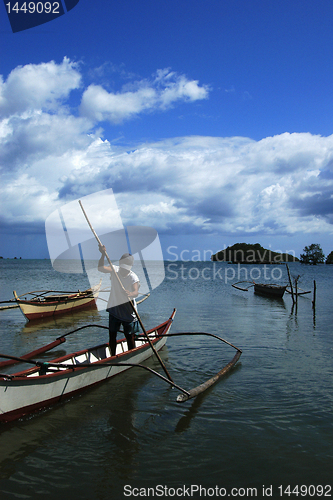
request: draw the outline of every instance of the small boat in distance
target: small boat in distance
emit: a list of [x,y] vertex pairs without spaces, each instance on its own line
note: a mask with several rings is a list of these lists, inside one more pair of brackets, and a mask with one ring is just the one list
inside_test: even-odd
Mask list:
[[[30,321],[62,314],[71,313],[81,309],[92,308],[96,308],[96,300],[97,300],[101,285],[101,280],[100,283],[84,291],[71,292],[47,290],[32,291],[18,296],[15,290],[13,292],[16,304],[19,306],[24,316]],[[33,298],[20,298],[31,295]]]
[[[244,291],[248,291],[249,287],[254,287],[254,293],[260,295],[266,296],[274,298],[282,298],[287,288],[287,285],[281,285],[269,283],[256,283],[253,281],[241,281],[231,285],[235,288]],[[240,283],[251,283],[245,288],[237,286]]]
[[256,294],[277,298],[282,298],[286,290],[287,286],[274,284],[259,284],[255,283],[254,286],[254,293]]

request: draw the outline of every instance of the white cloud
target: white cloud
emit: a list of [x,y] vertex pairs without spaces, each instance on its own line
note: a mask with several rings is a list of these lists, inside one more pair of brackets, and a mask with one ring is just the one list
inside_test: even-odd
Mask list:
[[135,92],[125,92],[117,94],[109,93],[102,87],[98,85],[90,85],[83,95],[80,110],[82,116],[86,116],[93,121],[109,121],[115,123],[119,123],[134,116],[147,109],[154,107],[156,103],[156,90],[149,88],[140,89]]
[[57,195],[56,191],[50,189],[34,177],[27,173],[23,173],[13,179],[11,183],[7,182],[3,184],[0,195],[1,205],[5,211],[6,224],[29,223],[39,222],[41,219],[41,214],[46,214],[51,205],[56,201]]
[[23,112],[27,110],[42,109],[55,109],[57,102],[67,98],[71,90],[79,88],[81,80],[81,76],[77,68],[77,65],[65,57],[61,64],[57,64],[53,61],[36,65],[34,64],[29,64],[25,66],[19,66],[12,71],[5,82],[0,76],[0,116]]
[[[25,112],[20,115],[13,115],[3,120],[0,129],[0,164],[4,170],[11,173],[13,169],[21,168],[24,165],[29,165],[29,168],[33,168],[39,161],[44,161],[49,157],[60,157],[67,154],[70,151],[88,147],[92,140],[88,135],[91,125],[87,120],[62,113],[58,114],[53,114],[35,110],[33,111]],[[45,171],[41,170],[39,175],[44,175]]]
[[[152,226],[161,231],[188,232],[207,232],[215,231],[233,234],[289,234],[313,231],[332,232],[330,218],[333,211],[332,201],[333,183],[328,187],[327,179],[321,179],[318,173],[326,170],[333,153],[333,136],[325,138],[306,134],[285,134],[257,142],[243,138],[184,137],[141,146],[130,153],[113,150],[104,142],[104,156],[89,169],[85,168],[73,171],[70,177],[63,179],[62,195],[77,197],[91,189],[104,189],[109,186],[114,189],[124,222],[132,224],[144,224]],[[319,194],[329,201],[321,207],[315,197]],[[313,212],[306,208],[308,203],[312,206]],[[314,178],[317,186],[314,191]]]
[[[194,101],[207,97],[209,89],[167,70],[160,70],[151,81],[140,81],[113,95],[97,84],[82,90],[82,110],[86,105],[83,117],[69,111],[68,100],[71,90],[80,86],[81,77],[78,68],[65,58],[61,64],[48,63],[15,69],[2,84],[0,109],[4,116],[0,122],[1,220],[15,231],[15,225],[42,223],[51,212],[66,202],[84,195],[110,188],[114,190],[124,223],[151,226],[162,232],[203,234],[222,233],[233,235],[309,233],[315,231],[331,235],[333,226],[333,136],[323,137],[305,133],[283,134],[256,141],[242,137],[183,137],[129,147],[129,152],[102,139],[98,133],[91,134],[92,121],[109,119],[115,123],[147,111],[166,109],[178,101]],[[19,88],[21,100],[15,103]],[[33,92],[34,81],[39,92]]]
[[207,99],[209,90],[207,86],[199,86],[199,82],[194,80],[188,80],[185,76],[174,73],[167,70],[159,70],[155,79],[151,81],[143,80],[131,85],[131,90],[127,90],[128,85],[120,92],[116,93],[108,92],[100,85],[90,85],[83,94],[80,109],[81,115],[87,117],[93,121],[109,121],[116,124],[133,117],[143,112],[169,108],[177,101],[192,101]]

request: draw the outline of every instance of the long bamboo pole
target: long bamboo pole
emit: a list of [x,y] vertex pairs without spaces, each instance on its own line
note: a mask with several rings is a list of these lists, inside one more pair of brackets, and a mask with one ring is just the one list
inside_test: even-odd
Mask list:
[[[135,314],[138,320],[143,332],[145,335],[150,345],[150,346],[167,376],[170,381],[173,381],[168,371],[150,339],[139,315],[139,314],[135,308],[133,301],[129,297],[128,299],[133,311]],[[91,224],[86,213],[82,204],[81,200],[79,200],[80,206],[90,228],[96,239],[98,243],[101,247],[103,246],[97,234]],[[106,251],[105,250],[105,255],[112,271],[115,275],[124,293],[126,292],[120,279],[117,273],[115,272],[114,267]]]

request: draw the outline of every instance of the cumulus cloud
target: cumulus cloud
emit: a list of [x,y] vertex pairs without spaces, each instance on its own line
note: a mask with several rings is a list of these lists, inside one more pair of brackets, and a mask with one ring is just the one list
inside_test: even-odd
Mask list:
[[[40,161],[44,162],[48,158],[58,158],[83,147],[88,147],[91,142],[91,139],[88,134],[91,127],[91,123],[84,119],[65,114],[51,114],[43,112],[39,110],[26,112],[19,116],[15,115],[5,118],[0,126],[0,165],[3,172],[8,172],[11,174],[13,170],[20,169],[25,165],[30,169],[34,169],[38,165]],[[45,172],[41,169],[39,175],[44,175]],[[46,175],[50,175],[49,171]]]
[[124,87],[121,92],[114,93],[106,91],[102,86],[92,84],[83,93],[80,109],[81,115],[87,117],[93,121],[109,121],[116,124],[133,117],[143,112],[152,111],[160,109],[164,110],[169,108],[178,101],[195,101],[208,98],[209,90],[207,86],[200,86],[198,81],[194,80],[188,80],[185,76],[177,74],[168,70],[158,70],[156,77],[152,80],[143,80]]
[[[99,189],[110,187],[114,188],[123,218],[131,223],[152,225],[161,231],[196,232],[208,233],[214,231],[232,234],[293,234],[299,232],[310,232],[314,229],[324,231],[332,231],[331,222],[333,211],[333,184],[320,177],[321,170],[327,172],[327,166],[333,156],[333,136],[325,138],[308,134],[285,134],[257,141],[241,138],[184,137],[152,144],[145,144],[128,153],[121,151],[107,154],[94,172],[77,171],[63,181],[61,193],[65,200],[67,196],[78,197],[81,192],[86,193],[91,183]],[[305,209],[313,195],[313,203]]]
[[[330,234],[333,228],[333,136],[323,137],[305,133],[283,134],[256,141],[242,137],[225,138],[196,136],[176,138],[123,148],[113,145],[92,128],[100,121],[109,120],[116,123],[148,111],[165,111],[178,102],[192,102],[207,98],[209,89],[195,81],[167,70],[158,71],[153,78],[128,85],[117,93],[107,92],[100,84],[83,88],[79,67],[65,58],[59,65],[53,62],[17,68],[5,79],[1,79],[0,126],[1,209],[0,220],[6,231],[32,231],[34,227],[39,229],[49,214],[68,201],[108,188],[113,188],[124,224],[152,226],[162,233],[175,234],[199,234],[266,235],[320,232]],[[69,106],[70,93],[77,88],[82,93],[81,112]]]
[[0,76],[0,116],[13,114],[35,109],[43,109],[52,110],[57,106],[57,102],[67,98],[71,90],[79,88],[81,81],[81,76],[78,70],[78,66],[65,57],[61,64],[57,64],[53,61],[47,63],[35,64],[29,64],[25,66],[19,66],[10,73],[6,81]]
[[[14,224],[33,224],[45,218],[52,209],[54,204],[61,204],[64,197],[70,197],[77,191],[74,185],[78,174],[81,179],[79,188],[88,192],[105,188],[98,178],[98,173],[108,168],[110,159],[114,154],[108,141],[103,141],[93,129],[97,122],[107,119],[116,122],[131,118],[145,111],[165,110],[178,101],[194,101],[208,97],[208,88],[199,86],[198,82],[189,80],[168,70],[158,71],[153,79],[130,82],[118,94],[110,94],[99,85],[92,85],[87,88],[83,88],[80,66],[65,57],[59,65],[54,61],[38,64],[30,64],[13,69],[6,78],[0,76],[0,158],[2,223],[15,230]],[[75,90],[80,90],[82,100],[80,117],[79,109],[71,104],[71,93]],[[94,186],[88,182],[92,178]]]
[[[13,170],[21,170],[33,172],[41,161],[45,166],[48,158],[58,158],[67,155],[69,151],[87,147],[91,141],[87,135],[91,128],[91,123],[86,119],[78,118],[69,112],[68,101],[71,92],[81,86],[81,75],[77,65],[65,57],[61,63],[57,64],[53,61],[36,65],[32,64],[15,68],[8,76],[6,80],[0,76],[0,166],[2,175],[11,177]],[[36,177],[45,177],[45,171],[40,169]]]

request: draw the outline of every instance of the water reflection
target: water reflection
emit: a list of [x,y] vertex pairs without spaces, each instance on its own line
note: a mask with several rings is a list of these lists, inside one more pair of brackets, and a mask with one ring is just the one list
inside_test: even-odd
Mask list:
[[254,298],[255,304],[262,303],[263,306],[267,306],[273,308],[282,309],[286,310],[286,305],[283,297],[266,296],[262,295],[254,294]]
[[[101,484],[106,484],[115,477],[127,477],[136,465],[135,459],[138,449],[137,437],[139,433],[135,421],[135,414],[138,409],[138,395],[150,374],[132,368],[131,373],[125,373],[108,381],[96,388],[88,390],[81,396],[72,398],[51,408],[43,410],[33,415],[12,423],[0,425],[0,479],[7,479],[17,472],[16,463],[21,463],[20,468],[34,476],[40,472],[30,465],[31,458],[42,453],[45,440],[52,444],[52,451],[44,450],[48,458],[52,455],[52,461],[43,465],[47,469],[59,466],[63,462],[63,457],[71,455],[74,463],[77,454],[84,453],[89,457],[98,451],[96,460],[102,465],[103,476]],[[83,437],[81,433],[82,425],[88,425],[90,432]],[[74,448],[68,450],[73,442],[78,444]],[[95,467],[93,458],[90,466]],[[25,461],[26,457],[30,457],[29,461]],[[44,473],[49,474],[45,469]]]
[[[137,441],[138,433],[135,422],[135,414],[138,405],[137,401],[138,391],[143,382],[149,375],[140,376],[140,383],[131,375],[121,384],[121,393],[113,405],[107,420],[107,424],[105,432],[105,443],[103,457],[105,480],[116,477],[123,479],[128,479],[132,474],[132,470],[136,464],[135,457],[139,450],[139,446]],[[137,374],[138,369],[135,369]]]
[[175,428],[175,433],[181,433],[189,429],[192,421],[195,416],[198,412],[201,405],[206,397],[212,396],[212,392],[218,383],[222,383],[224,381],[241,368],[241,362],[239,362],[219,381],[213,385],[204,392],[200,394],[195,398],[194,398],[191,406],[187,409],[185,413],[180,419],[177,424]]
[[187,409],[185,413],[180,419],[177,424],[175,428],[175,432],[177,433],[181,433],[189,429],[192,420],[198,412],[201,405],[207,394],[212,389],[210,389],[203,393],[201,394],[194,399],[191,406]]
[[[77,326],[83,323],[95,323],[101,320],[102,316],[97,309],[88,309],[84,310],[71,313],[61,316],[55,316],[47,318],[43,318],[36,320],[27,322],[22,328],[21,331],[23,333],[33,333],[50,330],[57,330],[61,331],[68,328],[73,329]],[[62,333],[60,331],[59,335]]]

